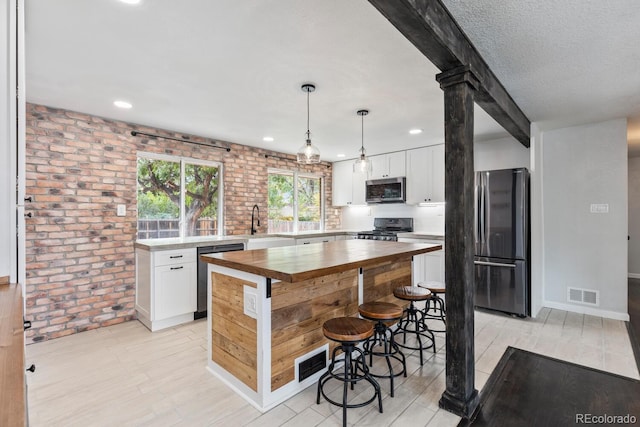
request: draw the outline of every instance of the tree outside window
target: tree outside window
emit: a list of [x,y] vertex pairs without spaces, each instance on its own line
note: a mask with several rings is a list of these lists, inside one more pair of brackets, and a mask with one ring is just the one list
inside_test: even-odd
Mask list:
[[219,175],[220,171],[219,165],[179,159],[179,160],[140,156],[138,160],[138,238],[161,238],[218,234]]
[[268,203],[269,233],[319,230],[323,230],[322,197],[322,182],[320,176],[288,171],[279,171],[271,170],[268,177]]

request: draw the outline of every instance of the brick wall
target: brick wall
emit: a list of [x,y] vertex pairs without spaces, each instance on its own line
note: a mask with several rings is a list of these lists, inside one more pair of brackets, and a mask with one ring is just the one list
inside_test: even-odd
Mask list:
[[[182,139],[185,133],[176,133],[44,106],[27,104],[26,169],[26,194],[34,200],[25,207],[32,216],[26,220],[26,238],[27,276],[26,291],[27,319],[32,321],[32,328],[27,331],[27,342],[35,342],[111,325],[134,319],[135,281],[134,242],[136,238],[136,194],[137,152],[144,151],[221,162],[224,170],[224,222],[226,234],[249,234],[251,208],[255,203],[264,208],[266,217],[268,168],[295,169],[322,174],[325,178],[325,199],[331,201],[331,169],[325,165],[299,166],[292,156],[237,144],[210,140],[189,135],[190,140],[229,146],[232,151],[217,150],[193,144],[130,135],[132,130],[159,134]],[[340,218],[336,210],[327,207],[325,222],[327,229],[339,228]],[[115,216],[118,203],[127,205],[127,216]],[[265,158],[265,153],[287,158]],[[266,221],[262,221],[262,232],[266,232]]]

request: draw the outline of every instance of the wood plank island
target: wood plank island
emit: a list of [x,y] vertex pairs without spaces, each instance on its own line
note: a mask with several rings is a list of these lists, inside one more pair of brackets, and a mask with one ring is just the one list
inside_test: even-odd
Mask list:
[[393,288],[412,284],[412,256],[442,249],[442,245],[359,240],[343,240],[324,243],[202,255],[201,259],[209,263],[208,310],[208,369],[258,409],[265,412],[316,382],[323,372],[335,344],[322,336],[322,325],[326,320],[341,316],[357,316],[359,304],[372,301],[389,301],[400,303],[392,294]]

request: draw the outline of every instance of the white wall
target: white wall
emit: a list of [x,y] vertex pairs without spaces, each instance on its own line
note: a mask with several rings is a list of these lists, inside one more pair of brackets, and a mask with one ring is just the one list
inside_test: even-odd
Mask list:
[[629,224],[629,228],[628,232],[630,237],[628,248],[628,273],[629,277],[640,278],[640,157],[629,158],[628,165],[628,192],[629,208],[628,212]]
[[369,230],[373,229],[373,221],[375,217],[410,217],[414,218],[414,230],[420,232],[437,234],[438,235],[444,234],[444,204],[421,207],[402,204],[388,204],[386,205],[356,206],[342,208],[342,228],[349,230]]
[[544,304],[544,217],[543,212],[544,204],[543,181],[544,172],[543,163],[543,135],[535,123],[531,125],[531,136],[529,152],[530,156],[530,211],[531,257],[530,261],[531,275],[530,289],[531,307],[531,313],[532,317],[537,317]]
[[[627,163],[626,119],[609,121],[549,131],[542,133],[544,150],[542,154],[544,195],[543,204],[544,228],[544,290],[545,306],[624,320],[628,320],[627,291]],[[600,291],[600,303],[598,307],[568,302],[567,287],[596,290]],[[590,214],[590,204],[609,204],[609,214]]]
[[490,141],[478,142],[474,143],[474,169],[477,171],[503,169],[525,167],[530,169],[530,151],[520,143],[513,137],[508,137]]

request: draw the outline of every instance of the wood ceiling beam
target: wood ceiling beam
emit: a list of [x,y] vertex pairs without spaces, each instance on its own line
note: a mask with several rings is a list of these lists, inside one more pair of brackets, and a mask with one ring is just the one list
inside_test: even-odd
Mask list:
[[464,66],[468,66],[481,83],[474,100],[479,105],[514,137],[525,146],[529,148],[530,138],[530,121],[511,97],[440,0],[369,0],[405,37],[437,67],[443,72]]

